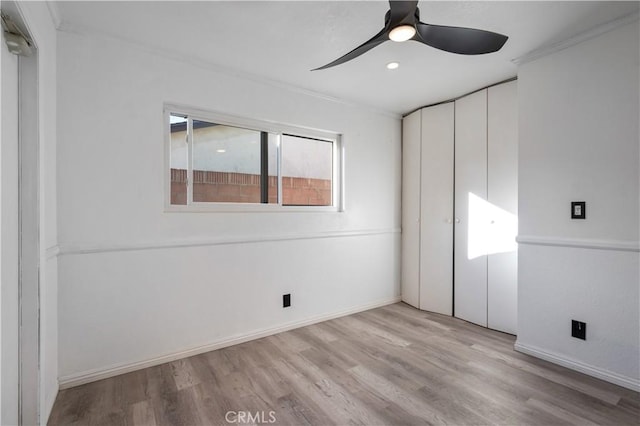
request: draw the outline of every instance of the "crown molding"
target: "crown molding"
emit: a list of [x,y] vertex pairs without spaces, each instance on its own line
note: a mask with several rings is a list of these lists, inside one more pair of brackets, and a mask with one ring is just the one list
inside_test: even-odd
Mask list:
[[568,39],[562,41],[538,48],[512,60],[516,65],[521,65],[538,59],[551,54],[568,48],[626,25],[638,21],[640,15],[638,11],[634,13],[629,14],[595,27]]
[[378,108],[374,106],[350,101],[288,83],[261,76],[256,74],[224,66],[170,49],[157,47],[128,38],[111,34],[85,26],[62,21],[57,31],[81,36],[94,38],[102,40],[123,43],[146,53],[194,66],[230,77],[243,79],[282,90],[349,107],[364,110],[374,114],[398,120],[402,118],[402,114]]

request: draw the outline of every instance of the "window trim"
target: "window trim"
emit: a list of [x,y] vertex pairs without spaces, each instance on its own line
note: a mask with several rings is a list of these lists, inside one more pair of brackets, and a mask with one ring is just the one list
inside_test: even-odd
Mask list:
[[[310,213],[327,212],[345,212],[344,193],[344,145],[343,136],[337,132],[316,129],[278,123],[270,121],[245,118],[176,104],[167,104],[163,107],[164,151],[164,166],[163,170],[164,182],[164,211],[169,213],[180,212],[192,213],[223,212],[304,212]],[[186,115],[190,125],[194,119],[261,132],[267,132],[278,135],[278,146],[280,146],[282,134],[291,134],[297,136],[331,141],[333,152],[332,189],[332,206],[292,206],[282,205],[282,178],[281,174],[282,156],[281,148],[277,150],[278,159],[277,163],[278,183],[278,204],[258,203],[205,202],[196,202],[192,200],[193,192],[191,187],[193,183],[193,160],[192,155],[188,155],[187,205],[181,205],[171,204],[171,168],[170,164],[171,152],[171,133],[170,114],[181,115]],[[193,153],[193,149],[188,149],[189,154]],[[192,135],[188,135],[190,144]],[[192,127],[188,124],[187,129]]]

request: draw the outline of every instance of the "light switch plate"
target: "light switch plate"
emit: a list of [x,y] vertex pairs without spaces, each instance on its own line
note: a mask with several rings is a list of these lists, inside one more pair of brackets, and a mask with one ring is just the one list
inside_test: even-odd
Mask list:
[[586,219],[586,202],[582,201],[574,201],[572,202],[571,203],[571,218],[574,219]]

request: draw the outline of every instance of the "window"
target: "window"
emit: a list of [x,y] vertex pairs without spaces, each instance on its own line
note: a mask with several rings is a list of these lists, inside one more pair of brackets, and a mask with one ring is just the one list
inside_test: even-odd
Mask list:
[[312,208],[340,211],[341,151],[339,136],[335,134],[234,118],[200,112],[191,112],[176,108],[168,108],[164,116],[167,121],[168,161],[167,203],[170,210],[217,210],[229,208],[268,210],[279,209]]
[[328,206],[332,205],[333,145],[331,141],[316,139],[284,134],[281,139],[282,161],[282,188],[284,205],[307,205]]

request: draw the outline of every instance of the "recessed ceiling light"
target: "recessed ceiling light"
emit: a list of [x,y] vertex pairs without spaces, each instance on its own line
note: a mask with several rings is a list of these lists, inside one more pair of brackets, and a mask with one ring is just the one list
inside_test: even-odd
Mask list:
[[391,62],[387,64],[386,67],[391,70],[397,69],[399,67],[399,63],[397,62]]
[[403,42],[408,40],[412,38],[416,34],[416,30],[414,26],[410,25],[401,25],[391,30],[389,34],[389,38],[393,41],[398,42]]
[[220,153],[224,153],[227,151],[224,149],[219,149],[215,152]]

